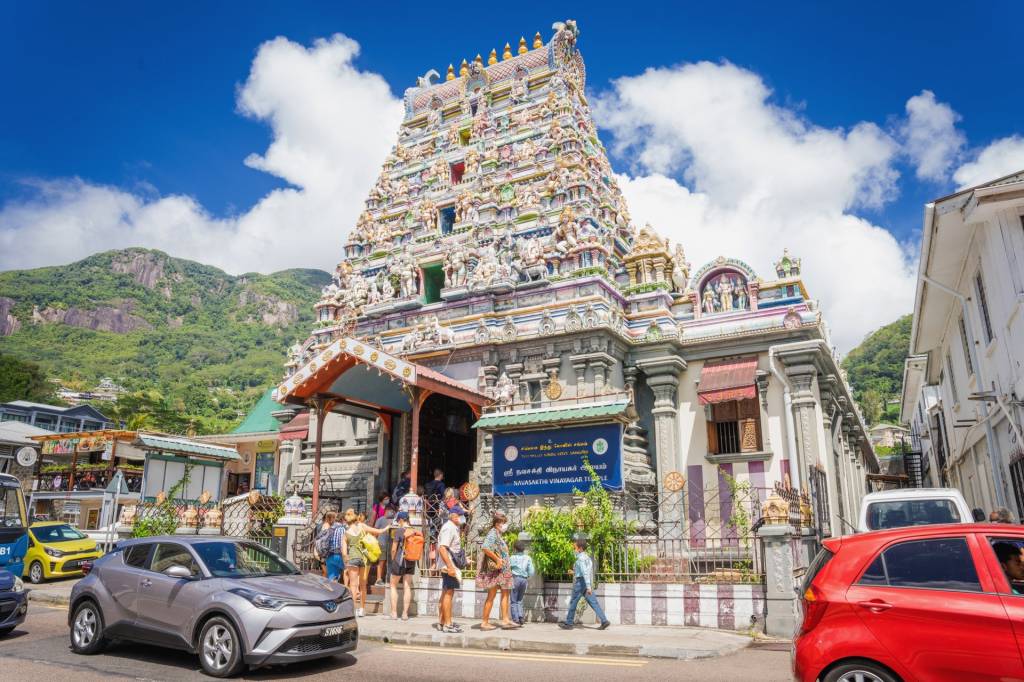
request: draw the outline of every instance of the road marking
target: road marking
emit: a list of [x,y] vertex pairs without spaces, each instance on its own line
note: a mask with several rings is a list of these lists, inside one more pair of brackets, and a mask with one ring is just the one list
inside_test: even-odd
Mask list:
[[529,653],[522,653],[502,651],[489,652],[460,649],[456,650],[439,647],[423,647],[404,645],[388,645],[388,649],[401,652],[416,653],[429,653],[453,656],[470,657],[517,661],[546,662],[562,662],[589,665],[610,666],[637,668],[645,666],[649,661],[644,660],[615,658],[600,656],[588,656]]

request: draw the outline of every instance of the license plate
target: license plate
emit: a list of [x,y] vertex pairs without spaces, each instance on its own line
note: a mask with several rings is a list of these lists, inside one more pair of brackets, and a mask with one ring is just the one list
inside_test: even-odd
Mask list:
[[321,632],[321,636],[326,637],[337,636],[341,635],[344,631],[344,626],[340,625],[336,626],[332,626],[324,628]]

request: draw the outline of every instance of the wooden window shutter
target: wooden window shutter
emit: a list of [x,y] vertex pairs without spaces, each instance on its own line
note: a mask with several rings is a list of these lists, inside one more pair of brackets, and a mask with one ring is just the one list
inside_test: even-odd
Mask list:
[[718,454],[719,448],[717,433],[717,427],[715,421],[708,420],[706,422],[708,441],[708,452],[711,454]]

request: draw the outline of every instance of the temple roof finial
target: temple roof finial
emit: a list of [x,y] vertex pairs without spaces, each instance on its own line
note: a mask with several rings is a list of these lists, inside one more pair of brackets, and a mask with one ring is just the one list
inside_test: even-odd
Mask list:
[[455,79],[454,66],[450,63],[447,70],[446,80],[450,81]]
[[519,43],[518,54],[524,54],[528,52],[527,43],[525,37],[521,37]]
[[483,60],[480,54],[478,53],[474,59],[474,60],[477,65],[482,67],[483,64]]
[[511,51],[510,44],[506,42],[503,53],[502,58],[504,60],[508,60],[513,56]]
[[543,47],[543,40],[540,32],[538,31],[535,35],[533,43],[533,48],[537,49]]
[[492,49],[489,55],[488,60],[488,65],[492,65],[498,62],[496,50]]
[[459,75],[464,77],[468,75],[468,64],[466,59],[463,59],[460,66]]

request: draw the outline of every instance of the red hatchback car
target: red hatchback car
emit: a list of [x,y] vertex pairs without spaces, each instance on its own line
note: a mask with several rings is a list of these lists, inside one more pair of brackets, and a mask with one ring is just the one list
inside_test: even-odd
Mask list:
[[802,619],[793,643],[793,676],[802,682],[852,682],[1024,680],[1024,531],[1024,526],[997,524],[957,524],[907,527],[824,540],[823,548],[810,565],[801,590]]

